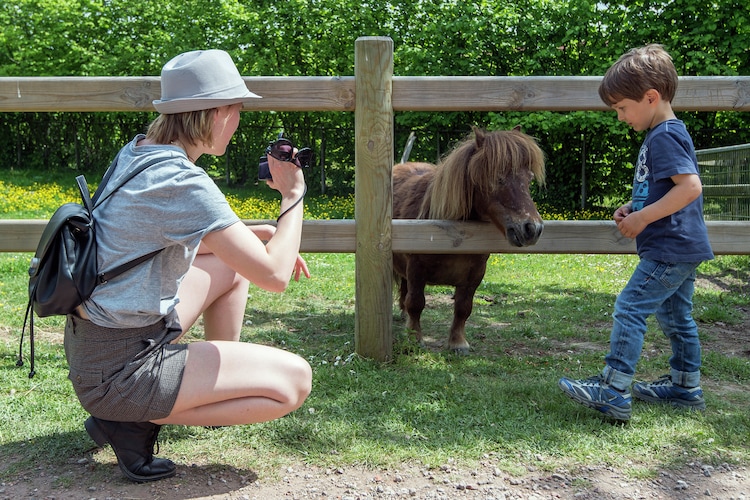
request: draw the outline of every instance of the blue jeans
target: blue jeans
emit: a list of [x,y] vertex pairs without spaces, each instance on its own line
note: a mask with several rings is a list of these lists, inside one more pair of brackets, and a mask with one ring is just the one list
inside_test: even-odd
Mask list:
[[701,263],[667,263],[641,259],[629,281],[616,300],[613,316],[613,327],[610,338],[610,352],[605,358],[606,365],[602,373],[605,382],[620,390],[628,389],[633,379],[636,365],[640,357],[647,327],[646,318],[654,313],[665,336],[670,340],[672,355],[670,361],[672,383],[688,387],[700,386],[701,348],[696,324],[692,316],[692,299],[697,266]]

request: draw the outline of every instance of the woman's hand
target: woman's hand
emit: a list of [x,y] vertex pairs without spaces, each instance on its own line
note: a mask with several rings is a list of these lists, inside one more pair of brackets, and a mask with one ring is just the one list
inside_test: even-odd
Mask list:
[[[273,179],[268,179],[267,183],[269,187],[280,192],[283,198],[290,197],[295,198],[301,196],[304,191],[305,181],[302,171],[294,162],[287,162],[278,160],[268,155],[269,169]],[[295,149],[295,155],[297,150]]]
[[293,274],[295,281],[299,281],[302,273],[305,277],[309,279],[311,275],[305,260],[303,259],[301,255],[298,255],[295,264]]

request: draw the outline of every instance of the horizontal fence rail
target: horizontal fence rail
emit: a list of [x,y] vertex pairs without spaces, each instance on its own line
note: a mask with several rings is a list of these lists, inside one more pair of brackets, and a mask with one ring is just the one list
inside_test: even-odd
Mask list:
[[[570,76],[548,77],[479,77],[443,76],[437,77],[393,76],[393,111],[541,111],[610,110],[600,100],[597,90],[602,77],[578,77]],[[0,77],[0,112],[65,112],[154,111],[152,101],[160,97],[160,77]],[[264,98],[246,103],[244,109],[250,111],[355,111],[355,77],[244,77],[247,87]],[[750,111],[750,76],[681,77],[673,108],[678,111]]]
[[[554,220],[545,222],[543,234],[535,245],[521,248],[510,245],[496,227],[489,223],[436,220],[392,220],[392,251],[400,253],[457,253],[469,254],[474,253],[629,254],[635,253],[634,240],[622,237],[613,221],[564,221]],[[355,253],[357,249],[355,220],[308,220],[303,223],[301,251],[307,253]],[[47,221],[35,219],[20,220],[0,220],[0,252],[34,252]],[[732,254],[750,254],[750,224],[736,221],[707,221],[707,226],[713,250],[717,255]],[[271,221],[246,220],[245,224],[275,223]]]

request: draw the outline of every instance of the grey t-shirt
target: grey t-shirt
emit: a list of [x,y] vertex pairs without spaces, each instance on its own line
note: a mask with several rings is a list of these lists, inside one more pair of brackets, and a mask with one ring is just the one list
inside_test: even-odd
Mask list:
[[194,260],[200,240],[210,232],[223,229],[239,221],[223,194],[202,168],[197,167],[190,162],[182,149],[168,145],[150,146],[136,146],[137,142],[145,137],[141,133],[122,149],[117,165],[109,184],[114,186],[122,175],[146,161],[156,157],[164,158],[135,176],[101,204],[94,212],[97,235],[99,271],[103,272],[160,248],[165,249],[151,259],[97,287],[83,307],[90,320],[97,325],[113,328],[129,328],[146,326],[155,323],[172,312],[178,301],[177,292],[181,281]]

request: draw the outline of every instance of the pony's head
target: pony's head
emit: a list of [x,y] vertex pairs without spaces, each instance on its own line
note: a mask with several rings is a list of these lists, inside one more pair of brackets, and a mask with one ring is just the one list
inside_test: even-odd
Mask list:
[[530,193],[532,179],[543,185],[545,178],[544,155],[534,139],[517,128],[509,131],[485,131],[474,127],[473,135],[460,142],[438,166],[431,189],[425,199],[422,210],[424,216],[435,219],[491,221],[503,232],[510,243],[516,246],[525,246],[535,244],[543,230],[543,223]]

